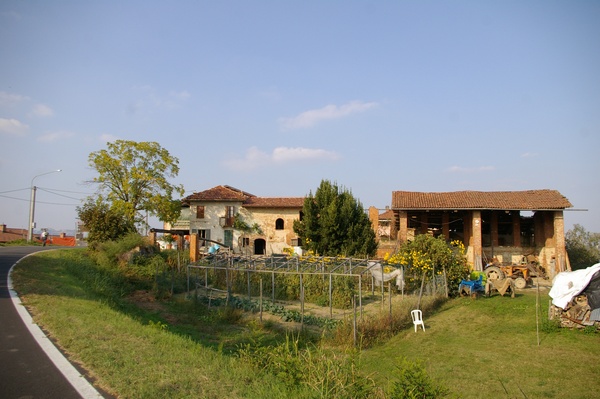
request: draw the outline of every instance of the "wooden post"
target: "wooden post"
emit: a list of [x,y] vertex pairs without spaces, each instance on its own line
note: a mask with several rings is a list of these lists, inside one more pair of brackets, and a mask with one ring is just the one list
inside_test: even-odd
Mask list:
[[354,294],[353,299],[353,342],[355,348],[357,345],[357,327],[356,308],[356,297]]
[[248,298],[250,301],[251,297],[251,282],[250,271],[247,271],[247,288]]
[[272,274],[272,285],[272,301],[274,304],[275,300],[275,275],[274,271],[270,274]]
[[388,283],[389,301],[389,309],[390,325],[391,327],[392,315],[392,295],[391,286],[391,282]]
[[360,316],[362,322],[363,316],[362,297],[362,277],[360,276],[357,278],[359,279],[358,283],[359,291],[359,300]]
[[419,296],[418,300],[417,309],[420,309],[421,300],[423,293],[424,284],[425,278],[425,272],[423,272],[422,279]]
[[329,273],[329,298],[330,316],[330,320],[333,316],[332,315],[332,275],[333,274]]
[[188,265],[186,269],[187,285],[187,295],[189,299],[190,291],[190,265]]
[[197,234],[191,234],[190,237],[190,247],[189,245],[190,253],[190,261],[195,263],[198,259],[199,247],[198,245],[199,243]]
[[303,277],[301,272],[300,275],[300,290],[301,310],[301,327],[303,330],[304,324],[304,294]]

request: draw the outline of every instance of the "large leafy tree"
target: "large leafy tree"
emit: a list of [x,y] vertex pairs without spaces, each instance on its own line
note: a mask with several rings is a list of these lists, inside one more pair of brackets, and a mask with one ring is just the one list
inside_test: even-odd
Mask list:
[[305,248],[320,255],[329,256],[343,255],[348,256],[373,256],[377,248],[376,238],[370,221],[361,204],[348,190],[340,188],[334,183],[323,180],[313,196],[312,192],[305,198],[303,206],[303,217],[301,221],[295,221],[294,230],[300,237]]
[[99,173],[92,181],[100,186],[98,200],[109,204],[111,209],[118,214],[122,214],[131,223],[141,223],[145,213],[158,217],[161,221],[174,222],[180,214],[180,202],[174,199],[173,195],[182,196],[184,192],[183,186],[170,183],[168,179],[176,177],[179,173],[178,160],[156,142],[139,142],[123,140],[106,143],[108,148],[89,154],[89,165]]
[[572,269],[579,269],[586,268],[600,262],[600,233],[593,233],[589,232],[582,226],[576,223],[571,230],[567,231],[565,236],[566,248],[568,254]]

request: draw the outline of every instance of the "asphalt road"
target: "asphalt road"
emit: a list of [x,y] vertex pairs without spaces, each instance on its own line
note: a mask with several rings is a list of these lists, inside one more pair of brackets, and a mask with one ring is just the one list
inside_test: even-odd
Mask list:
[[[7,279],[10,268],[20,259],[29,254],[49,248],[33,247],[0,247],[0,399],[33,399],[44,398],[48,399],[95,398],[102,397],[90,387],[86,387],[87,381],[78,381],[84,378],[79,375],[73,376],[74,368],[63,358],[57,360],[56,354],[61,355],[46,337],[44,341],[43,333],[35,326],[40,333],[32,332],[16,308],[14,301],[10,294]],[[85,385],[82,389],[81,382]]]

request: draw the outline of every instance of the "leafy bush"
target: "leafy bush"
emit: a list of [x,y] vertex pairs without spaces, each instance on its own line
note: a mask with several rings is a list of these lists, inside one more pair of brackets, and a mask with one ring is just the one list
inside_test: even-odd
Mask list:
[[89,255],[103,268],[120,274],[127,279],[134,289],[143,290],[152,290],[157,298],[166,298],[177,292],[183,292],[187,289],[186,270],[184,266],[189,262],[189,254],[172,251],[157,252],[160,251],[148,242],[147,238],[143,237],[137,233],[131,233],[118,240],[99,243],[94,250],[90,248]]
[[423,278],[425,282],[430,281],[433,275],[440,275],[445,273],[449,294],[453,295],[458,293],[458,287],[462,279],[468,275],[469,271],[466,260],[464,243],[456,240],[448,244],[442,236],[435,238],[427,234],[420,234],[415,237],[413,241],[404,242],[397,252],[391,255],[387,255],[385,259],[389,264],[405,266],[407,290],[414,291],[419,287]]
[[449,390],[445,387],[436,383],[430,378],[422,365],[418,362],[413,362],[403,359],[400,365],[396,367],[397,371],[394,374],[398,376],[392,383],[389,398],[392,399],[433,399],[445,397],[449,396]]

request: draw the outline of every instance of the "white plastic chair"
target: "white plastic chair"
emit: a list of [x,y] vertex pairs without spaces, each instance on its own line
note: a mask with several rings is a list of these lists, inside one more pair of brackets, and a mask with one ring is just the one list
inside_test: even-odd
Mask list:
[[424,323],[422,317],[422,311],[417,309],[411,311],[411,315],[413,322],[415,330],[416,333],[417,331],[418,325],[422,325],[421,326],[424,332],[425,330]]

